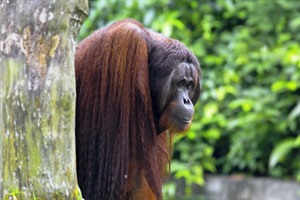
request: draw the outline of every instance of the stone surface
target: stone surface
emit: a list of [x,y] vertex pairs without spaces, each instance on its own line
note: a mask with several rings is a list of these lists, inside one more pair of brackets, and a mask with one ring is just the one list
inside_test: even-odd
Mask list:
[[193,196],[191,197],[185,197],[184,192],[184,184],[180,181],[179,181],[176,194],[176,200],[300,200],[300,183],[294,181],[282,180],[270,178],[263,178],[247,177],[239,175],[232,176],[214,175],[206,175],[205,179],[206,181],[205,185],[202,189],[198,186],[191,187]]
[[206,184],[202,191],[204,195],[204,199],[209,200],[300,200],[300,184],[296,182],[292,181],[286,181],[269,178],[249,178],[241,176],[220,176],[210,175],[206,177]]

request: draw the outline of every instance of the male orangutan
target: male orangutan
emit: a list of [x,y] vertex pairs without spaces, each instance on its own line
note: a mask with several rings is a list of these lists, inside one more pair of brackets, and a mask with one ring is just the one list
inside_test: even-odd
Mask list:
[[76,70],[77,95],[76,122],[76,143],[78,180],[83,196],[87,200],[162,200],[162,187],[171,155],[171,138],[174,133],[186,131],[190,126],[194,112],[194,105],[200,96],[200,66],[195,56],[180,42],[163,36],[147,29],[135,20],[127,19],[115,23],[94,33],[79,44],[77,49],[75,62]]

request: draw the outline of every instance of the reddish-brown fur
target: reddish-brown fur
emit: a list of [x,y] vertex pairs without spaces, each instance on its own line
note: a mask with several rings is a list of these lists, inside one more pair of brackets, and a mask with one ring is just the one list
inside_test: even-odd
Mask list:
[[79,185],[86,200],[162,200],[161,190],[170,156],[170,143],[171,134],[159,132],[159,124],[150,90],[149,61],[148,54],[152,39],[168,44],[182,45],[171,39],[165,39],[144,28],[137,22],[133,20],[123,20],[105,28],[97,31],[80,43],[77,49],[75,62],[76,66],[77,97],[76,120],[76,135],[77,165]]

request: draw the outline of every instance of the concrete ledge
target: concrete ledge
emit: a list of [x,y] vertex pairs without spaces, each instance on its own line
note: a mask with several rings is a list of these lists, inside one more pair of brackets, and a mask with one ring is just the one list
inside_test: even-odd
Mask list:
[[293,181],[289,181],[281,180],[270,178],[263,178],[249,177],[239,176],[209,175],[205,176],[206,183],[204,187],[194,186],[192,188],[193,197],[186,198],[183,190],[184,186],[181,181],[178,182],[177,193],[175,200],[300,200],[300,183]]
[[300,184],[296,182],[292,181],[286,181],[269,178],[249,178],[241,176],[225,176],[207,175],[206,178],[206,183],[205,187],[201,189],[203,193],[205,200],[300,200]]

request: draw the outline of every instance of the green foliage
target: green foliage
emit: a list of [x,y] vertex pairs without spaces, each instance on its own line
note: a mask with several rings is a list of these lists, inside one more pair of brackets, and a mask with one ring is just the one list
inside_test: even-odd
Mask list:
[[[195,119],[190,131],[184,136],[177,136],[174,151],[174,157],[171,168],[175,178],[184,178],[188,187],[193,183],[200,185],[204,183],[203,172],[220,173],[243,173],[254,175],[296,178],[300,181],[300,149],[299,144],[300,116],[300,3],[295,0],[247,0],[155,0],[129,0],[123,1],[112,0],[108,1],[91,1],[91,8],[90,15],[82,27],[79,39],[86,37],[94,29],[123,18],[135,18],[146,26],[181,41],[195,53],[202,65],[203,92],[200,102],[196,107]],[[167,190],[170,194],[176,190],[176,185],[171,185]],[[186,194],[192,193],[187,186]]]

